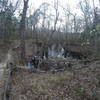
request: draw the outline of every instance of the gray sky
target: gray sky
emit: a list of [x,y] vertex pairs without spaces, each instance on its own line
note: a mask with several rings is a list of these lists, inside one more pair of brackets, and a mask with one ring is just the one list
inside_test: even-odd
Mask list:
[[[84,0],[59,0],[59,4],[63,6],[63,7],[67,9],[68,8],[70,8],[70,10],[74,15],[76,12],[77,16],[82,16],[82,13],[80,9],[78,3],[80,2],[78,1],[82,1]],[[38,8],[39,8],[39,7],[42,3],[46,2],[53,5],[54,4],[54,0],[29,0],[29,8],[27,12],[28,16],[31,14],[33,14],[34,11]],[[63,16],[65,15],[64,11],[60,8],[59,7],[60,17],[61,19],[62,17],[64,22],[64,20],[65,20]],[[95,1],[95,5],[98,6],[99,6],[99,0],[93,0]],[[53,14],[55,14],[55,11],[53,10],[48,11]],[[88,0],[91,6],[93,5],[92,2],[92,0]],[[63,26],[63,21],[62,23],[62,24],[59,22],[58,21],[58,25],[61,25],[62,25],[62,28]],[[23,5],[22,4],[24,3],[21,3],[20,7],[22,10]],[[22,2],[24,1],[22,0],[21,0]],[[19,11],[21,11],[20,9]],[[41,23],[41,20],[40,21]],[[70,23],[69,24],[70,26]]]
[[[63,5],[63,6],[67,6],[65,5],[68,4],[73,7],[75,7],[79,1],[83,1],[81,0],[59,0],[59,3]],[[54,0],[30,0],[29,4],[33,4],[36,8],[37,7],[44,2],[52,3]],[[100,0],[93,0],[95,1],[95,5],[98,5],[98,1]],[[89,0],[90,3],[92,3],[92,0]]]
[[[76,10],[77,8],[78,10],[78,6],[77,5],[79,1],[83,1],[81,0],[59,0],[59,4],[60,4],[66,8],[67,5],[69,4],[72,11]],[[52,4],[54,0],[30,0],[29,2],[29,6],[30,4],[32,8],[38,8],[40,4],[41,5],[43,2],[47,2],[51,4]],[[99,4],[99,0],[93,0],[95,1],[95,5],[98,6]],[[92,0],[89,0],[89,1],[92,6]]]
[[[76,13],[78,14],[81,15],[81,12],[79,8],[78,3],[79,3],[79,1],[83,1],[83,0],[58,0],[60,5],[62,5],[64,8],[68,8],[68,4],[70,7],[71,12]],[[28,9],[28,16],[30,13],[33,13],[35,9],[35,10],[40,7],[39,7],[43,2],[46,2],[49,3],[53,5],[54,0],[29,0],[29,9]],[[94,0],[95,1],[95,4],[96,6],[99,6],[99,0]],[[92,0],[89,0],[90,3],[92,7]],[[17,0],[10,0],[14,2],[14,1],[16,2]],[[23,6],[21,5],[21,7],[20,8],[22,9]],[[63,12],[63,11],[61,11],[61,9],[60,9],[60,12]],[[20,1],[23,2],[23,0]],[[21,3],[21,4],[23,4]],[[52,12],[53,12],[53,11]]]
[[[58,0],[60,5],[61,5],[65,8],[68,9],[66,8],[70,8],[70,10],[72,13],[76,13],[78,15],[76,16],[81,16],[82,14],[81,10],[79,8],[79,4],[78,6],[79,1],[84,1],[82,0]],[[40,5],[45,2],[49,3],[53,5],[54,4],[54,0],[29,0],[29,7],[28,14],[33,13],[35,9],[39,8]],[[63,18],[64,14],[64,13],[62,9],[60,8],[59,7],[60,17],[61,18],[65,19],[64,18],[64,16]],[[95,0],[93,1],[95,1],[95,6],[98,6],[99,4],[99,0]],[[92,2],[93,0],[92,0],[88,0],[90,5],[91,5],[92,8],[93,3]],[[54,13],[54,11],[52,10],[50,10],[53,15]],[[58,22],[58,25],[62,24]],[[55,0],[55,1],[56,1],[57,0]],[[70,24],[70,23],[69,22],[69,24]],[[63,26],[62,25],[62,27],[63,27]]]

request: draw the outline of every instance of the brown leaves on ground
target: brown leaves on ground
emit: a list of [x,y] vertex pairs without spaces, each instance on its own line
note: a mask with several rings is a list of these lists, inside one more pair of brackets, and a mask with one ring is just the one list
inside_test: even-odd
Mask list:
[[15,73],[13,77],[13,84],[12,86],[10,100],[100,100],[100,64],[96,62],[91,63],[86,66],[89,66],[85,68],[81,68],[76,70],[70,71],[58,72],[54,74],[50,73],[52,72],[40,73],[34,73],[27,71],[19,70],[16,72]]

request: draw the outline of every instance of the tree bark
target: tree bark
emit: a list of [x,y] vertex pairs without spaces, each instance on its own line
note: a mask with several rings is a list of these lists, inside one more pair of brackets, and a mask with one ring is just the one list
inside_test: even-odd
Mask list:
[[28,1],[30,0],[24,0],[24,5],[23,10],[22,17],[20,21],[20,26],[19,30],[20,36],[20,61],[22,62],[20,62],[23,66],[25,63],[25,22],[27,10],[28,6]]

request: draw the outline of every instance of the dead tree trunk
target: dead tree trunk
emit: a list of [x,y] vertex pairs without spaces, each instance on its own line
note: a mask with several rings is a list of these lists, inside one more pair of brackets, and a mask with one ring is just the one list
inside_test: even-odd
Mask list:
[[23,10],[22,17],[20,21],[20,26],[19,30],[20,36],[20,51],[21,49],[20,58],[21,64],[24,64],[25,62],[25,22],[27,10],[28,6],[28,1],[30,0],[24,0],[24,5]]

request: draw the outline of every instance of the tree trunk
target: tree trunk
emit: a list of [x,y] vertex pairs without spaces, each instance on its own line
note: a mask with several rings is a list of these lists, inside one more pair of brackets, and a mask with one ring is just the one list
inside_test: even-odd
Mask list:
[[27,10],[28,6],[28,1],[30,0],[24,0],[24,4],[22,16],[20,23],[19,34],[20,32],[20,48],[21,52],[20,57],[21,64],[24,65],[25,63],[25,22]]

